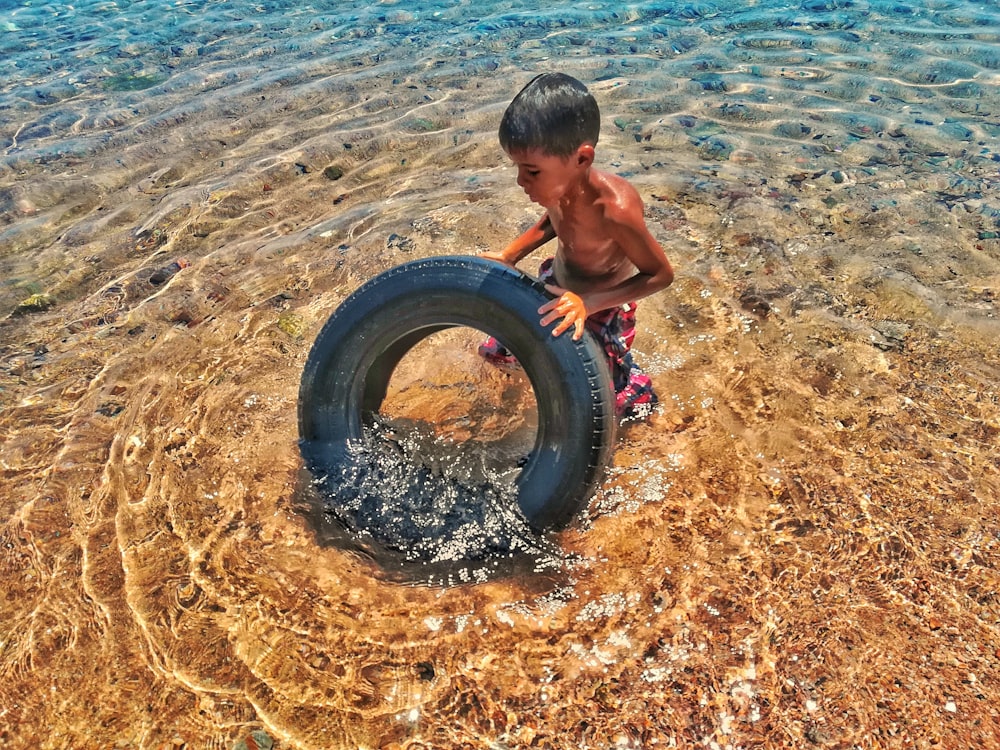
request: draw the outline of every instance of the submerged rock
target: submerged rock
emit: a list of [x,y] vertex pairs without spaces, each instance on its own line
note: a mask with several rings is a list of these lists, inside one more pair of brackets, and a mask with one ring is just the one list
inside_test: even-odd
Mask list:
[[179,258],[174,261],[154,271],[150,276],[148,280],[151,285],[160,285],[166,282],[181,270],[190,266],[190,262],[185,258]]
[[18,304],[12,313],[16,316],[45,311],[55,305],[57,301],[50,295],[41,293],[39,294],[33,294]]
[[386,240],[386,249],[404,252],[410,252],[415,248],[415,244],[414,240],[408,237],[394,233],[391,233]]
[[721,138],[713,137],[706,140],[700,145],[698,150],[703,158],[721,161],[725,161],[729,159],[734,149],[733,145]]
[[274,747],[274,740],[265,732],[261,730],[254,730],[233,746],[233,750],[272,750]]
[[293,338],[299,338],[303,335],[305,328],[305,323],[301,315],[291,312],[286,312],[280,316],[277,322],[278,328]]

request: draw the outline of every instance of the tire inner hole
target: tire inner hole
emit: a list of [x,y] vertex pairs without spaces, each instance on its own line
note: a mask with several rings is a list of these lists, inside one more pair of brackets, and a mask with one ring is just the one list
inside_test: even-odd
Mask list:
[[488,335],[473,328],[460,326],[433,333],[416,344],[402,359],[393,372],[378,418],[382,429],[401,445],[411,460],[429,467],[436,473],[466,482],[512,483],[535,443],[538,425],[537,403],[530,382],[518,364],[495,364],[481,357],[476,349]]

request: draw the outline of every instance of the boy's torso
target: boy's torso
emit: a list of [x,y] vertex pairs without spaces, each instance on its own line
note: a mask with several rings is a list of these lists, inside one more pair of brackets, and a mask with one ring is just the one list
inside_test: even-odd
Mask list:
[[611,235],[606,206],[621,199],[619,192],[630,187],[621,178],[595,171],[591,184],[594,189],[586,194],[582,200],[574,201],[562,209],[550,210],[549,217],[557,237],[558,245],[553,268],[556,281],[560,286],[580,294],[612,287],[632,277],[637,271],[619,244]]

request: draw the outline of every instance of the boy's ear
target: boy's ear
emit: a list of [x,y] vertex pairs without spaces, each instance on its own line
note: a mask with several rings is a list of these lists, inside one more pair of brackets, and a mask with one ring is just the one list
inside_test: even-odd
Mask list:
[[576,154],[577,164],[582,167],[589,167],[594,162],[595,156],[595,149],[593,145],[586,142],[577,149]]

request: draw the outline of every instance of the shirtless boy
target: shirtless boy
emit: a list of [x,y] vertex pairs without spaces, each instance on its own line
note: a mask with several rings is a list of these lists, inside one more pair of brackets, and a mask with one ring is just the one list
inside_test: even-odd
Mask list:
[[[535,77],[510,103],[499,126],[500,145],[518,168],[517,184],[545,211],[538,222],[499,253],[487,253],[483,256],[512,267],[543,244],[557,238],[556,254],[542,262],[539,277],[555,297],[538,309],[543,326],[558,321],[552,331],[555,337],[573,328],[573,339],[579,339],[588,327],[604,345],[611,367],[619,416],[645,413],[657,402],[649,377],[634,363],[630,350],[635,333],[635,302],[671,285],[674,271],[664,252],[645,225],[641,197],[625,179],[593,168],[601,118],[596,100],[582,83],[565,74],[547,73]],[[514,358],[492,337],[479,347],[481,355],[493,361],[510,362]]]

